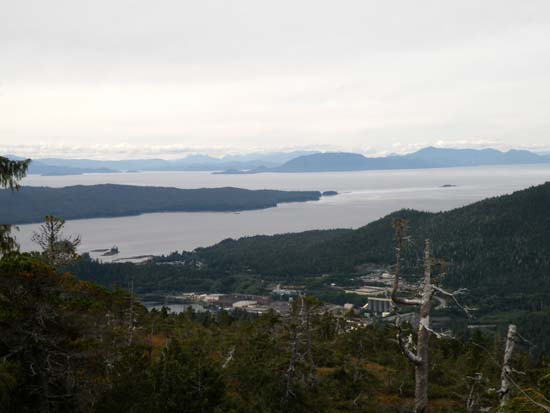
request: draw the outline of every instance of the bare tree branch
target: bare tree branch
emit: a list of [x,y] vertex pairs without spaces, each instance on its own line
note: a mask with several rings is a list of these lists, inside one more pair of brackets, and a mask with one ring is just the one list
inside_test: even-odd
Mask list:
[[472,317],[471,313],[471,309],[466,306],[463,305],[458,301],[457,296],[464,294],[468,291],[467,289],[463,288],[457,290],[453,292],[449,292],[437,286],[433,285],[430,287],[436,292],[447,297],[451,298],[458,307],[464,311],[466,315],[470,318]]
[[225,369],[233,359],[235,350],[236,348],[237,347],[233,346],[230,351],[227,357],[222,366],[222,369]]
[[409,334],[406,341],[403,339],[400,319],[397,316],[396,321],[396,325],[397,331],[396,335],[397,341],[402,352],[407,358],[410,362],[416,365],[422,362],[421,358],[414,354],[411,349],[413,346],[412,337],[413,336]]
[[550,406],[542,404],[543,403],[538,402],[531,397],[523,388],[517,384],[511,376],[509,376],[508,379],[513,386],[525,397],[527,398],[529,402],[541,409],[547,412],[550,412]]
[[424,325],[424,328],[429,332],[435,336],[436,336],[437,339],[453,339],[455,338],[451,335],[433,330],[429,325]]

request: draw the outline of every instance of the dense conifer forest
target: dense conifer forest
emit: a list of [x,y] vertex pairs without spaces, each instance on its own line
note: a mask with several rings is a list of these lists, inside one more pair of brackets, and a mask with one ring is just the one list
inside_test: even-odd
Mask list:
[[[389,323],[361,327],[349,322],[346,316],[331,315],[318,300],[311,298],[296,300],[290,316],[282,317],[270,312],[258,317],[243,312],[195,313],[191,310],[175,316],[166,311],[147,311],[126,290],[115,289],[111,291],[55,270],[30,254],[9,254],[0,259],[0,404],[4,412],[121,412],[405,412],[410,411],[414,396],[414,377],[411,365],[402,356],[396,343],[394,327]],[[450,339],[432,340],[430,346],[430,412],[476,412],[498,406],[498,394],[493,389],[498,388],[503,345],[501,335],[476,331]],[[531,400],[543,403],[550,395],[550,371],[547,357],[530,357],[530,344],[523,342],[513,358],[513,368],[526,374],[517,374],[513,395],[508,405],[508,412],[541,412]]]

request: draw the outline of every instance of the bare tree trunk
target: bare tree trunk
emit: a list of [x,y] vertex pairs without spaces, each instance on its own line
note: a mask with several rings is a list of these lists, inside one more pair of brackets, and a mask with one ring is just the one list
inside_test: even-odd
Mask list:
[[130,297],[129,319],[129,335],[128,340],[130,346],[133,342],[134,328],[134,283],[133,279],[131,280]]
[[297,331],[294,331],[293,338],[291,356],[288,367],[286,373],[286,378],[285,392],[282,399],[281,404],[281,408],[282,412],[287,412],[288,408],[289,401],[293,394],[292,388],[295,371],[298,355],[298,335]]
[[[460,294],[464,293],[466,289],[460,289],[454,292],[448,292],[432,283],[431,279],[434,260],[431,254],[431,244],[429,239],[425,240],[424,257],[424,272],[423,283],[419,296],[415,298],[406,298],[399,294],[399,283],[401,275],[401,266],[402,252],[406,235],[407,222],[402,219],[394,219],[393,224],[396,241],[396,256],[395,271],[391,293],[392,306],[396,314],[396,336],[401,352],[414,366],[415,370],[415,413],[428,413],[428,386],[429,364],[429,340],[430,334],[435,334],[439,339],[445,335],[434,332],[430,327],[431,300],[436,293],[450,298],[469,316],[468,308],[461,305],[456,298]],[[420,319],[417,336],[416,348],[414,348],[412,334],[404,338],[399,313],[400,306],[414,306],[418,308]]]
[[[50,405],[49,380],[47,372],[47,367],[45,358],[45,354],[41,354],[39,357],[44,359],[39,359],[36,364],[39,369],[38,373],[40,382],[41,392],[39,412],[42,413],[50,413]],[[32,370],[32,363],[31,368]]]
[[483,386],[483,377],[482,373],[477,373],[470,377],[466,377],[469,379],[469,389],[468,396],[465,400],[466,412],[469,413],[475,413],[480,411],[480,401],[479,388]]
[[473,385],[470,389],[468,397],[466,401],[466,409],[467,413],[474,413],[476,408],[476,399],[475,388]]
[[301,335],[300,328],[302,327],[301,320],[303,320],[304,302],[303,296],[300,299],[300,309],[293,334],[291,349],[291,355],[286,373],[285,381],[286,383],[285,388],[285,392],[281,401],[281,410],[283,413],[288,411],[288,407],[290,399],[294,395],[293,390],[292,391],[297,361],[298,363],[299,352],[298,348]]
[[430,242],[426,239],[424,255],[424,274],[423,287],[420,311],[420,321],[418,329],[417,344],[417,358],[419,361],[415,366],[415,413],[427,413],[428,395],[429,343],[430,331],[430,320],[431,300],[433,292],[431,284],[431,272],[432,262],[430,250]]
[[512,371],[512,369],[510,365],[510,361],[514,350],[517,332],[517,325],[509,324],[505,349],[503,363],[501,374],[501,387],[499,390],[500,400],[500,407],[499,412],[504,412],[504,408],[506,404],[510,398],[510,381],[509,377]]
[[[420,320],[418,329],[416,351],[412,347],[412,339],[411,335],[406,342],[402,336],[399,317],[396,321],[397,331],[397,338],[402,352],[415,367],[415,413],[426,413],[428,404],[429,341],[430,331],[430,322],[431,300],[434,293],[434,289],[431,283],[431,274],[432,262],[430,241],[426,239],[424,254],[424,274],[422,292],[420,299],[408,299],[400,297],[397,294],[400,267],[397,264],[397,268],[392,291],[392,300],[396,309],[398,304],[407,305],[416,305],[420,307]],[[399,254],[401,247],[399,243],[398,252],[398,260],[400,259]],[[398,234],[398,240],[402,234]]]

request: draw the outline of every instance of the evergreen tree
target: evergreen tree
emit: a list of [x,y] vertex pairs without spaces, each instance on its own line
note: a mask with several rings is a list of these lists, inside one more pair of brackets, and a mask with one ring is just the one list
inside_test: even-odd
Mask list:
[[[22,161],[14,161],[0,156],[0,189],[4,189],[8,188],[13,191],[19,189],[19,181],[25,176],[30,163],[30,159]],[[0,216],[0,257],[7,253],[18,249],[18,245],[11,235],[12,226],[3,224]]]

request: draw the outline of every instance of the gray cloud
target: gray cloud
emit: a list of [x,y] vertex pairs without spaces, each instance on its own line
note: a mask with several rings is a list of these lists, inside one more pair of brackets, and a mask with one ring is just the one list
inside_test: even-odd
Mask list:
[[72,152],[72,148],[87,147],[92,155],[111,154],[119,156],[157,155],[151,148],[199,148],[215,153],[226,150],[251,151],[260,148],[311,147],[352,148],[381,153],[428,143],[491,142],[502,147],[544,147],[550,140],[550,41],[550,3],[544,0],[427,1],[279,1],[241,0],[237,1],[53,0],[19,0],[6,4],[0,17],[0,114],[0,146],[6,148],[22,144],[48,151]]

